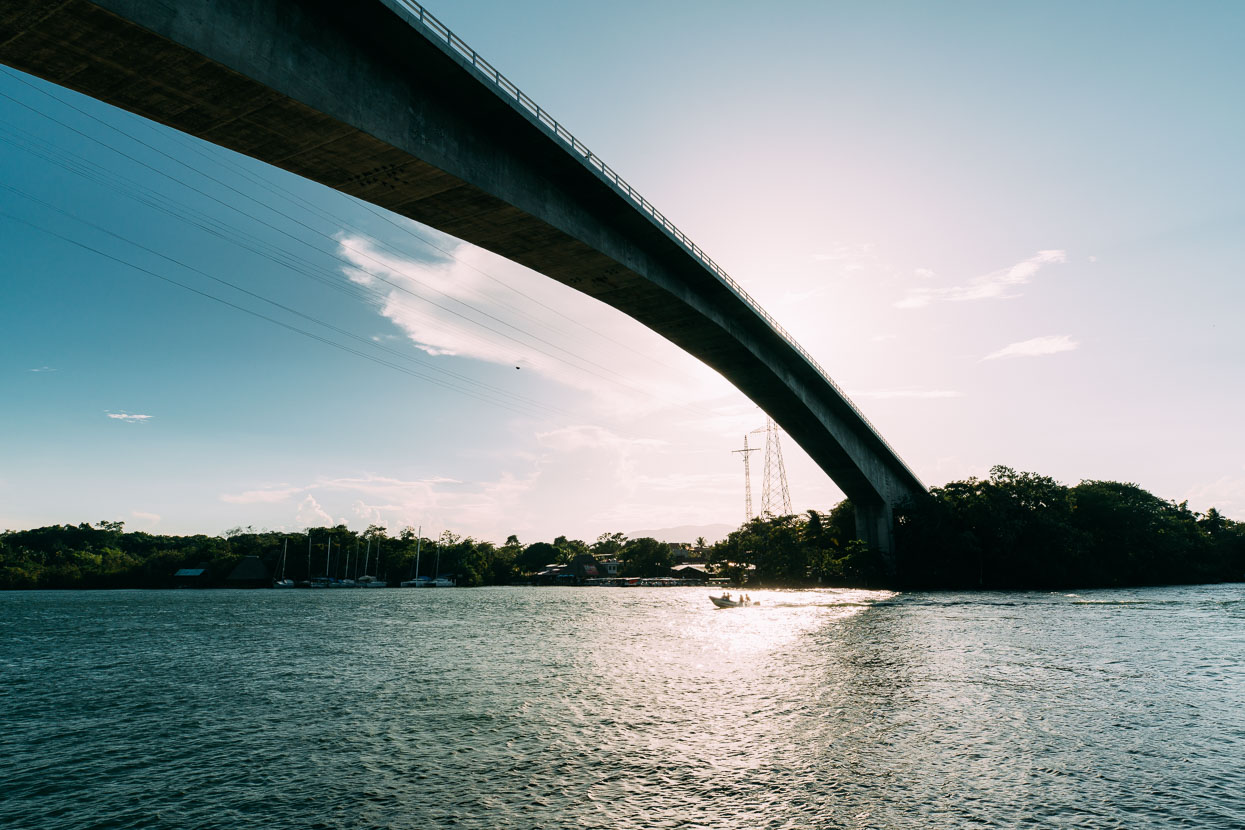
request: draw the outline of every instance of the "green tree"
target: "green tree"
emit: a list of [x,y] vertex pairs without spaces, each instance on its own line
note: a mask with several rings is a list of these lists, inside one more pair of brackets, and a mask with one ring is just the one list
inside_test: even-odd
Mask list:
[[591,553],[599,559],[608,559],[617,557],[627,541],[627,537],[620,532],[601,534],[591,547]]
[[649,537],[629,540],[620,551],[620,557],[623,563],[623,576],[647,577],[667,576],[675,560],[668,544]]
[[552,544],[545,542],[537,542],[526,547],[520,555],[516,557],[515,564],[519,571],[525,574],[532,574],[542,569],[548,564],[557,563],[560,552]]
[[553,545],[558,550],[557,561],[561,564],[565,564],[573,561],[578,555],[590,553],[588,545],[583,540],[573,540],[569,539],[565,536],[559,536],[554,540]]
[[1078,525],[1088,539],[1086,576],[1092,584],[1106,585],[1161,584],[1202,581],[1215,578],[1211,539],[1186,505],[1165,501],[1132,484],[1104,481],[1084,481],[1071,490]]
[[1214,542],[1211,529],[1224,525],[1216,514],[1208,524],[1182,504],[1163,500],[1132,484],[1104,481],[1084,481],[1070,489],[1048,477],[997,466],[986,481],[972,478],[931,490],[930,498],[904,504],[897,512],[897,547],[901,556],[901,576],[907,586],[929,588],[1050,588],[1177,583],[1225,579],[1231,572],[1233,556]]
[[452,544],[443,546],[442,555],[442,574],[454,574],[457,586],[470,587],[482,585],[488,571],[488,564],[493,552],[493,544],[486,542],[477,542],[468,537],[455,540]]
[[517,566],[516,562],[524,549],[517,536],[509,535],[505,544],[494,550],[489,565],[489,573],[486,580],[487,584],[500,585],[507,585],[515,579]]

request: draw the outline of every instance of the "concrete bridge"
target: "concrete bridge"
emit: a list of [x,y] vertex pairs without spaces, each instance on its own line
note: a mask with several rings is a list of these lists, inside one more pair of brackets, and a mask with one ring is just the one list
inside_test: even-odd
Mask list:
[[534,269],[632,316],[722,374],[778,423],[854,502],[860,538],[888,552],[892,549],[892,506],[925,488],[823,369],[711,259],[554,119],[412,0],[0,0],[0,62],[386,208]]

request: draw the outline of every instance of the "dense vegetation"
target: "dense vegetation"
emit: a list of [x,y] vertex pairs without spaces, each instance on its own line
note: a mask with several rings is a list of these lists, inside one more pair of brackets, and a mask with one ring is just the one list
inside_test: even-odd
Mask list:
[[[1129,484],[1088,480],[1069,488],[1048,477],[995,466],[987,479],[952,482],[896,511],[897,560],[890,562],[855,538],[853,507],[846,500],[828,512],[753,519],[710,548],[698,541],[711,566],[740,584],[775,586],[827,585],[935,589],[1017,589],[1169,584],[1240,580],[1245,576],[1245,523],[1228,520],[1213,509],[1202,515]],[[669,544],[648,538],[628,539],[620,533],[603,534],[593,543],[561,537],[525,545],[511,535],[503,546],[446,532],[436,539],[419,539],[410,527],[392,537],[379,525],[358,534],[341,524],[292,534],[236,528],[221,536],[165,536],[125,531],[121,521],[0,532],[0,588],[169,588],[178,568],[206,568],[201,584],[220,585],[244,556],[258,556],[274,577],[280,575],[282,548],[289,547],[283,575],[298,581],[318,576],[353,576],[368,572],[393,584],[414,577],[417,551],[421,575],[452,574],[460,586],[495,585],[525,580],[551,565],[619,558],[627,576],[665,576],[676,560]]]
[[1162,500],[1133,484],[1104,481],[1084,481],[1070,488],[1048,477],[996,465],[986,480],[972,478],[931,489],[931,497],[907,505],[897,513],[896,546],[900,553],[899,569],[904,585],[923,588],[992,589],[1096,587],[1237,581],[1245,576],[1245,523],[1225,519],[1214,507],[1203,515],[1191,511],[1186,504]]
[[206,568],[200,585],[225,586],[229,574],[245,556],[257,556],[275,578],[281,575],[281,550],[288,549],[283,575],[294,580],[362,575],[364,571],[394,584],[414,577],[417,555],[420,576],[453,575],[460,586],[506,584],[527,578],[551,564],[564,564],[584,555],[616,557],[623,562],[625,575],[664,575],[674,562],[668,545],[649,539],[627,540],[621,533],[605,534],[592,544],[560,536],[553,541],[524,545],[511,535],[503,546],[445,532],[438,539],[418,538],[410,527],[391,538],[385,528],[374,525],[359,534],[342,525],[309,529],[301,534],[236,528],[221,536],[167,536],[125,531],[122,522],[102,521],[93,526],[87,524],[55,526],[0,533],[0,589],[27,588],[147,588],[172,587],[177,569]]
[[888,580],[888,564],[882,556],[855,538],[855,515],[851,503],[845,500],[828,513],[810,510],[806,514],[755,518],[712,547],[708,555],[708,560],[735,583],[783,587],[797,587],[817,584],[839,586],[863,587],[885,584]]
[[986,480],[972,478],[930,490],[930,496],[905,504],[896,513],[896,561],[892,564],[856,540],[851,502],[844,501],[829,513],[754,519],[712,549],[710,557],[737,579],[765,585],[828,585],[894,587],[913,589],[1040,589],[1125,586],[1236,581],[1245,578],[1245,523],[1228,520],[1213,508],[1204,515],[1153,495],[1133,484],[1088,480],[1069,488],[1048,477],[997,466]]

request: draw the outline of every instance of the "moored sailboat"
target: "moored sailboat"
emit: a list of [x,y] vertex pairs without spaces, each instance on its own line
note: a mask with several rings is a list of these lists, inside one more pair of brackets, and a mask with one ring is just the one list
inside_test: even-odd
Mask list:
[[[388,587],[387,581],[375,575],[368,575],[367,572],[370,559],[370,551],[372,543],[372,539],[369,535],[367,548],[365,554],[364,569],[364,575],[357,577],[355,583],[357,587],[370,588],[383,588]],[[380,559],[379,542],[377,542],[378,552],[376,563],[376,569],[379,570],[379,563]]]
[[291,588],[295,587],[294,581],[285,577],[285,572],[288,544],[288,538],[284,540],[280,563],[280,575],[273,583],[272,587],[277,588]]
[[400,587],[406,588],[413,587],[422,587],[426,579],[419,576],[419,567],[420,555],[422,544],[422,525],[417,531],[417,550],[413,576],[410,580],[400,582]]

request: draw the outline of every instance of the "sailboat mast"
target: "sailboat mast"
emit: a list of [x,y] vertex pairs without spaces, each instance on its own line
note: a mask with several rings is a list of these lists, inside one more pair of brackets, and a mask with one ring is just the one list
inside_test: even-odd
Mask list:
[[330,578],[329,567],[330,567],[331,549],[331,537],[330,535],[326,547],[326,559],[325,574],[326,578]]
[[417,550],[414,579],[418,580],[419,574],[419,565],[420,553],[422,542],[422,527],[421,525],[417,531]]
[[281,560],[281,568],[280,577],[283,582],[285,575],[286,559],[288,547],[288,538],[285,538],[283,546],[283,550]]
[[370,558],[371,537],[368,537],[368,543],[365,554],[365,560],[363,569],[364,575],[368,575],[368,565]]

